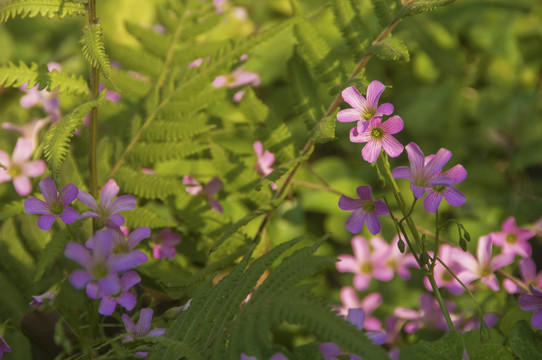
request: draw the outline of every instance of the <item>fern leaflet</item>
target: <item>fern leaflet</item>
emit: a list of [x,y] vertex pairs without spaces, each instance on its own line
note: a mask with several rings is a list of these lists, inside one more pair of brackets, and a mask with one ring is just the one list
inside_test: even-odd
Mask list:
[[103,100],[106,92],[102,92],[97,100],[88,102],[79,106],[70,114],[62,118],[59,123],[49,130],[45,137],[44,154],[50,168],[53,179],[56,180],[62,164],[65,159],[68,152],[70,140],[73,135],[73,133],[82,122],[83,118],[92,108],[98,106]]
[[356,59],[361,59],[361,57],[365,55],[365,51],[370,41],[370,33],[364,24],[359,11],[353,0],[334,0],[332,3],[335,22],[340,30],[343,37]]
[[117,171],[116,178],[122,188],[127,192],[136,196],[151,199],[164,199],[171,195],[172,195],[184,189],[180,181],[175,178],[156,175],[149,175],[127,167],[122,167]]
[[0,67],[0,85],[6,86],[19,87],[25,85],[27,89],[39,84],[39,90],[46,88],[50,91],[57,89],[59,93],[65,93],[76,94],[85,96],[89,94],[89,90],[87,82],[80,76],[70,75],[64,72],[59,72],[55,69],[50,73],[46,66],[39,66],[33,62],[29,66],[20,60],[19,65],[9,62],[5,65]]
[[99,23],[95,24],[91,24],[84,27],[81,42],[83,55],[92,67],[97,67],[100,71],[101,74],[106,80],[111,81],[110,74],[110,65],[108,57],[105,51],[105,47],[103,42],[102,25]]
[[374,10],[375,13],[379,23],[382,27],[384,27],[388,26],[391,22],[393,17],[391,12],[390,7],[386,0],[371,0]]
[[409,3],[405,8],[402,14],[402,17],[410,16],[413,15],[428,11],[432,11],[436,9],[450,4],[456,0],[416,0]]
[[11,18],[21,16],[21,18],[30,17],[34,17],[38,15],[49,18],[57,16],[62,19],[67,15],[86,15],[87,13],[84,3],[74,1],[58,0],[2,0],[0,3],[0,22],[4,22]]
[[372,45],[369,51],[370,53],[375,55],[384,60],[390,60],[409,61],[409,54],[408,49],[404,43],[404,42],[397,38],[390,35],[380,42]]

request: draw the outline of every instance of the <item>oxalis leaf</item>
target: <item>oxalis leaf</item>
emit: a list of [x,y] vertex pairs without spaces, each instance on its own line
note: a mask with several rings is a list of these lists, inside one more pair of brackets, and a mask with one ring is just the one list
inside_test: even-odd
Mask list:
[[542,340],[536,336],[527,321],[521,320],[516,323],[511,329],[508,342],[514,353],[522,360],[542,360]]
[[463,358],[464,350],[463,337],[458,333],[453,331],[441,337],[438,341],[430,342],[423,340],[417,343],[402,349],[400,353],[400,360],[425,360],[429,359],[450,360],[460,360]]
[[370,53],[375,55],[384,60],[392,60],[409,61],[409,54],[408,49],[404,43],[400,39],[390,36],[389,36],[380,42],[371,46],[369,50]]
[[44,154],[50,168],[53,179],[55,180],[59,173],[61,165],[65,159],[68,152],[70,140],[73,135],[73,133],[81,124],[85,115],[90,112],[93,107],[97,107],[105,97],[105,92],[102,92],[97,100],[85,103],[76,108],[73,112],[62,118],[58,124],[57,124],[47,132],[45,139]]

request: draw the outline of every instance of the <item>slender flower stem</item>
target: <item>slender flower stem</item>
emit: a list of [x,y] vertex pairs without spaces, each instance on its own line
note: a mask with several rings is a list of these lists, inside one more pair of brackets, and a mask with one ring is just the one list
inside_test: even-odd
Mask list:
[[[96,197],[98,192],[97,163],[97,117],[98,111],[97,107],[93,107],[90,112],[89,135],[89,172],[90,182],[89,186],[90,194],[94,197]],[[91,92],[91,102],[97,99],[99,92],[99,70],[97,67],[91,66],[90,84]],[[96,15],[96,0],[89,0],[88,5],[89,25],[93,25],[98,23],[98,19]]]

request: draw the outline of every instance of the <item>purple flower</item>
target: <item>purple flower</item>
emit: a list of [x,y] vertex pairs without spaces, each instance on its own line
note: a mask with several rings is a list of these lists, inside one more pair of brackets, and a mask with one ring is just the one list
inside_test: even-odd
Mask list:
[[82,270],[76,270],[71,274],[69,279],[71,284],[78,289],[82,289],[91,281],[96,282],[99,289],[103,294],[108,295],[114,294],[121,290],[120,281],[117,273],[126,271],[138,265],[135,257],[120,255],[113,255],[111,252],[113,235],[111,230],[103,230],[95,233],[93,243],[94,251],[91,253],[81,244],[74,242],[69,242],[66,246],[64,254],[67,257],[77,262],[86,269]]
[[[288,360],[288,359],[284,354],[280,353],[277,353],[275,354],[268,359],[270,360]],[[249,356],[242,353],[240,356],[240,360],[259,360],[255,357]]]
[[142,280],[135,271],[129,271],[122,275],[119,282],[120,290],[113,294],[107,295],[101,293],[97,283],[88,283],[86,290],[89,297],[94,299],[101,298],[101,301],[98,310],[99,313],[106,316],[112,315],[116,307],[117,303],[129,311],[135,307],[136,303],[136,297],[131,292],[127,291]]
[[3,338],[3,336],[0,336],[0,359],[2,358],[4,353],[7,352],[11,352],[12,350],[9,346],[5,341]]
[[483,236],[479,238],[477,248],[477,259],[471,253],[464,253],[460,260],[462,265],[466,269],[457,275],[464,284],[467,284],[476,279],[480,279],[483,283],[493,290],[498,292],[499,286],[494,271],[512,263],[515,259],[513,254],[504,253],[496,256],[492,259],[492,241],[490,236]]
[[[425,190],[428,194],[424,201],[424,209],[430,213],[436,213],[437,210],[443,198],[451,205],[457,207],[463,205],[466,200],[466,196],[461,192],[452,186],[461,182],[466,178],[467,173],[462,165],[458,164],[445,172],[442,176],[439,170],[435,176],[440,177],[448,178],[452,181],[450,185],[436,185],[426,188]],[[426,158],[426,162],[430,161],[433,156],[431,156]]]
[[542,329],[542,291],[531,284],[529,286],[531,294],[521,295],[519,299],[519,304],[521,309],[527,311],[536,311],[531,320],[532,326],[538,329]]
[[386,121],[382,123],[382,117],[378,116],[373,117],[368,122],[358,122],[357,126],[350,131],[350,141],[356,143],[367,143],[362,150],[362,155],[363,159],[370,163],[376,162],[382,149],[391,157],[397,157],[403,152],[403,146],[391,135],[400,132],[403,128],[403,121],[399,116],[395,115],[390,118]]
[[45,231],[49,231],[54,221],[59,217],[64,223],[69,224],[75,222],[79,216],[78,212],[69,206],[77,197],[79,191],[75,185],[70,183],[63,188],[59,194],[54,182],[51,178],[47,177],[38,183],[45,201],[43,201],[33,197],[26,199],[24,205],[26,213],[31,214],[43,214],[38,220],[38,227]]
[[170,261],[174,258],[177,252],[174,246],[181,242],[181,236],[178,234],[172,233],[170,228],[166,228],[161,232],[153,237],[153,257],[157,259],[167,257]]
[[356,290],[351,287],[342,287],[340,291],[340,298],[343,306],[337,310],[339,310],[339,314],[346,317],[350,309],[361,308],[365,311],[365,319],[363,327],[368,330],[374,330],[376,331],[381,329],[382,325],[381,321],[377,318],[371,315],[374,309],[382,304],[382,297],[380,293],[375,292],[367,294],[362,300],[359,300]]
[[[257,157],[257,161],[254,167],[254,170],[263,177],[269,175],[273,170],[271,167],[275,161],[274,154],[267,150],[263,151],[263,145],[259,140],[253,143],[253,147]],[[276,189],[277,185],[275,183],[271,184],[271,188]]]
[[[346,318],[347,321],[356,326],[358,330],[362,330],[364,326],[365,316],[365,311],[361,308],[348,309],[348,314]],[[336,344],[332,343],[324,343],[320,346],[320,350],[325,360],[329,360],[336,359],[336,357],[342,355],[346,355]],[[386,340],[386,334],[381,331],[367,331],[366,335],[373,343],[378,344],[383,344]],[[362,358],[358,356],[354,355],[348,355],[351,360],[361,360]]]
[[[519,269],[520,273],[523,283],[528,284],[532,284],[538,288],[542,287],[542,271],[537,273],[536,264],[533,259],[529,257],[519,260]],[[520,290],[519,286],[516,283],[509,279],[503,279],[503,286],[507,292],[511,294],[519,292]]]
[[27,196],[32,190],[32,186],[29,177],[36,177],[42,175],[46,167],[44,160],[29,161],[34,150],[34,144],[32,140],[24,138],[19,138],[15,146],[13,153],[11,157],[5,152],[0,149],[0,183],[12,180],[16,192],[21,196]]
[[355,234],[360,232],[366,222],[370,233],[374,235],[379,233],[381,230],[381,225],[378,217],[389,213],[388,209],[385,203],[379,200],[375,201],[372,200],[371,190],[371,186],[359,186],[356,191],[360,199],[351,198],[341,194],[338,205],[340,209],[347,211],[354,211],[349,217],[346,222],[346,228],[351,232]]
[[514,217],[509,217],[502,223],[502,232],[492,232],[490,235],[495,245],[502,246],[502,253],[516,254],[523,258],[529,257],[531,255],[532,251],[531,245],[529,244],[528,240],[535,236],[536,233],[532,230],[524,228],[518,228]]
[[[394,310],[394,316],[399,319],[406,320],[406,323],[404,328],[407,333],[411,333],[416,331],[421,328],[430,329],[447,329],[446,321],[444,317],[437,301],[432,294],[427,293],[420,296],[420,307],[418,311],[406,308],[398,307]],[[456,307],[450,302],[444,302],[449,311],[453,311]],[[453,322],[458,317],[450,313]]]
[[118,212],[132,210],[136,207],[136,198],[131,195],[123,195],[114,200],[113,200],[120,190],[114,179],[110,179],[103,188],[100,197],[100,204],[98,205],[95,199],[86,191],[80,190],[77,198],[91,208],[92,211],[85,212],[80,217],[81,220],[88,218],[99,218],[99,225],[112,227],[124,225],[125,220]]
[[386,103],[378,106],[378,102],[381,95],[385,88],[385,87],[380,81],[372,81],[369,85],[367,91],[367,99],[361,95],[355,87],[348,87],[342,91],[342,98],[353,108],[341,110],[337,114],[337,120],[341,122],[347,122],[360,121],[364,122],[368,121],[375,116],[390,115],[393,113],[394,108],[392,104]]
[[452,154],[449,150],[443,148],[439,149],[435,156],[426,163],[424,155],[416,143],[411,142],[405,147],[407,152],[411,167],[397,167],[392,172],[393,178],[403,178],[411,181],[411,190],[416,198],[422,198],[426,188],[438,185],[451,185],[453,180],[447,177],[442,176],[438,176],[439,172],[442,168],[451,158]]
[[[111,253],[115,255],[122,255],[131,258],[137,266],[147,261],[148,259],[147,255],[141,251],[134,249],[140,241],[149,237],[151,232],[150,227],[140,227],[129,233],[127,228],[124,232],[123,227],[119,228],[114,228],[110,228],[112,235],[112,246]],[[96,240],[96,236],[91,236],[84,245],[90,249],[94,249],[94,244]]]
[[126,331],[129,334],[123,338],[122,342],[132,341],[137,338],[149,336],[150,337],[157,337],[162,335],[166,332],[164,328],[156,328],[150,331],[151,322],[153,314],[153,310],[149,308],[143,308],[140,312],[140,317],[136,325],[132,320],[127,314],[123,314],[122,318]]
[[185,188],[188,193],[194,196],[203,196],[209,203],[212,209],[216,210],[220,214],[223,210],[221,205],[215,200],[211,198],[220,191],[224,184],[217,177],[211,179],[204,187],[190,175],[187,175],[183,177],[182,181],[184,185],[190,185]]
[[44,293],[40,295],[32,296],[33,300],[28,305],[34,308],[40,308],[42,305],[47,304],[51,305],[56,297],[58,293],[58,289],[56,288],[51,288]]

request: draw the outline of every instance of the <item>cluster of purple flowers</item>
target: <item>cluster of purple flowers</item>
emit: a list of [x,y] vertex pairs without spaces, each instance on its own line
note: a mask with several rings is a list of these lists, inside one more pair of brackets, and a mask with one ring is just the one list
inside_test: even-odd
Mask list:
[[[356,122],[356,126],[350,130],[350,141],[357,143],[367,143],[362,150],[362,158],[369,163],[375,163],[383,150],[389,157],[397,157],[403,152],[403,146],[392,135],[400,132],[403,128],[403,120],[395,114],[384,121],[384,116],[392,115],[394,108],[389,102],[378,106],[379,98],[386,87],[378,81],[373,81],[368,86],[366,99],[353,86],[343,90],[342,97],[352,108],[344,109],[338,112],[337,120],[341,122]],[[461,182],[466,178],[466,170],[460,165],[456,165],[442,174],[442,169],[451,157],[451,151],[441,148],[436,154],[425,157],[416,143],[409,143],[406,148],[411,167],[399,167],[393,170],[392,174],[393,178],[403,178],[411,181],[411,190],[416,198],[422,198],[428,193],[423,205],[426,211],[432,213],[436,212],[443,198],[452,206],[461,206],[467,198],[458,190],[452,186]],[[339,200],[339,207],[346,211],[353,211],[346,222],[347,229],[353,233],[359,233],[366,223],[370,234],[377,235],[381,230],[381,225],[378,216],[387,215],[389,211],[385,203],[381,201],[372,201],[371,186],[361,186],[357,188],[358,199],[342,195]]]

